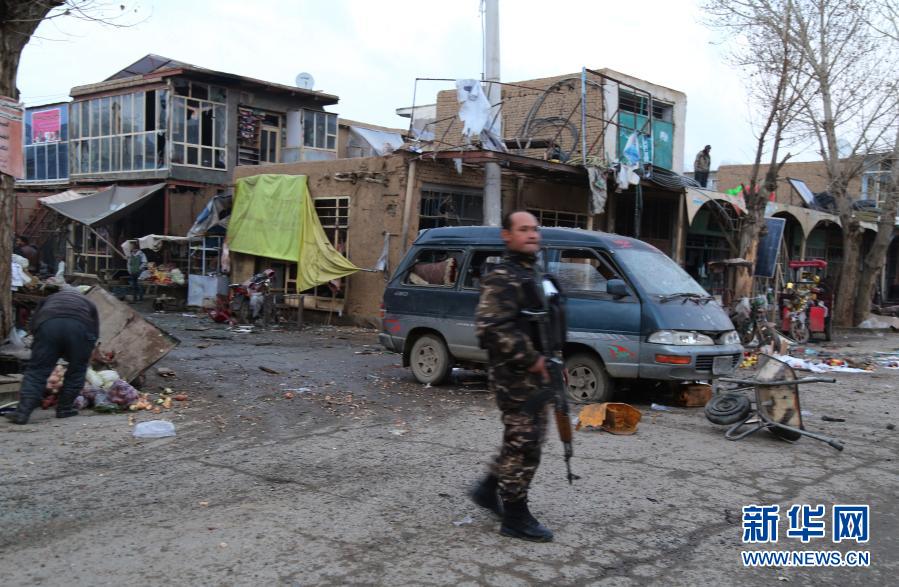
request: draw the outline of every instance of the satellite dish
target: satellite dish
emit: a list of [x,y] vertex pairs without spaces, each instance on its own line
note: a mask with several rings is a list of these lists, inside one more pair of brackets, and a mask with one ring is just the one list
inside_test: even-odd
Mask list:
[[302,72],[296,76],[295,81],[295,85],[300,88],[308,90],[312,89],[314,85],[314,79],[312,75],[306,72]]

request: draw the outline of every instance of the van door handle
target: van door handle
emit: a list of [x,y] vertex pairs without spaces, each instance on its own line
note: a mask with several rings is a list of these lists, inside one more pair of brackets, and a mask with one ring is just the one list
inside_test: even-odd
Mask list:
[[404,291],[395,291],[394,294],[394,296],[399,296],[401,297],[408,296],[408,292]]

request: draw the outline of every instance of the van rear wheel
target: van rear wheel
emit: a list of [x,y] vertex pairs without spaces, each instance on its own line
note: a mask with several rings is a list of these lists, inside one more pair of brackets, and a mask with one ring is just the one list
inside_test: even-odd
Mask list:
[[613,383],[600,360],[588,353],[578,353],[566,358],[565,365],[568,372],[568,384],[566,388],[568,399],[576,403],[598,403],[610,401],[614,391]]
[[440,337],[430,334],[425,334],[415,340],[411,349],[409,360],[411,369],[416,379],[420,382],[426,384],[438,385],[446,381],[452,368],[452,361],[445,343]]

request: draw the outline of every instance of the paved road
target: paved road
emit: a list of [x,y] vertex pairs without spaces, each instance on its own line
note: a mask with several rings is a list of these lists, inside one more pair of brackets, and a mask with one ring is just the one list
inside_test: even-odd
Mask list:
[[[737,442],[725,442],[722,429],[707,423],[700,410],[650,411],[647,397],[630,398],[645,413],[636,436],[578,431],[574,467],[583,478],[570,487],[565,481],[560,444],[551,438],[532,493],[532,511],[557,533],[554,544],[529,544],[498,536],[498,521],[469,503],[464,492],[484,468],[499,440],[498,414],[478,375],[463,373],[455,385],[429,389],[414,383],[394,355],[379,353],[374,332],[323,327],[296,333],[232,334],[201,319],[156,314],[152,318],[184,341],[163,363],[177,372],[175,380],[148,379],[145,390],[162,384],[191,394],[190,406],[166,414],[177,425],[177,438],[134,440],[126,415],[89,415],[58,421],[41,412],[30,427],[0,424],[0,545],[5,581],[8,585],[344,585],[348,584],[559,585],[771,585],[881,585],[894,584],[899,567],[898,433],[885,425],[899,423],[898,372],[840,376],[838,385],[810,385],[801,392],[807,427],[843,439],[844,453],[807,438],[793,445],[762,435]],[[781,543],[754,549],[870,550],[873,564],[867,569],[743,568],[740,562],[742,505],[799,504],[871,504],[871,540],[865,546],[785,539],[786,520],[781,520]],[[899,348],[899,335],[853,340],[854,350]],[[823,414],[846,417],[846,423],[822,422]]]

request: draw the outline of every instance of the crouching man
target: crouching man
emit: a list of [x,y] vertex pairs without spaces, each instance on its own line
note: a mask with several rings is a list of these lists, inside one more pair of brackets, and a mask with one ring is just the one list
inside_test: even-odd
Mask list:
[[47,298],[32,317],[32,331],[34,335],[31,359],[28,363],[23,380],[17,410],[5,416],[14,424],[27,424],[31,414],[41,403],[48,378],[61,357],[68,363],[63,386],[59,394],[56,410],[56,418],[63,418],[78,415],[72,404],[83,388],[90,359],[99,336],[99,319],[96,306],[76,289],[58,291]]

